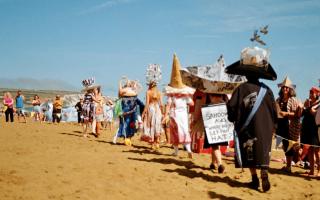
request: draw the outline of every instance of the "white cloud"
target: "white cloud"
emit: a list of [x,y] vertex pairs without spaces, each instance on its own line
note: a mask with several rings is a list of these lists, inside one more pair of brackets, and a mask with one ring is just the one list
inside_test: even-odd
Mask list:
[[79,11],[79,15],[84,15],[93,13],[101,11],[106,9],[111,8],[115,6],[117,6],[121,4],[125,4],[133,2],[133,0],[110,0],[105,2],[94,6],[80,12]]
[[209,28],[213,33],[228,32],[238,32],[251,31],[258,28],[257,26],[262,26],[268,24],[272,26],[283,28],[291,28],[318,27],[320,22],[320,17],[317,12],[320,8],[320,1],[314,0],[310,0],[308,1],[267,1],[263,3],[260,1],[238,1],[226,2],[208,1],[206,5],[202,9],[202,14],[201,18],[195,19],[191,19],[185,23],[185,25],[194,28]]
[[191,35],[186,35],[183,37],[188,38],[193,38],[197,39],[195,38],[202,39],[207,39],[214,38],[214,39],[222,37],[220,35],[208,34],[189,34]]

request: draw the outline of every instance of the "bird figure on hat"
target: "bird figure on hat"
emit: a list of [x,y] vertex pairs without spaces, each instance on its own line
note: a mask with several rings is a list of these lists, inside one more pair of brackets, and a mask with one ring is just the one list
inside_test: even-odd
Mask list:
[[[250,38],[250,41],[254,42],[255,41],[261,45],[265,46],[267,44],[260,38],[262,37],[258,34],[258,30],[255,30],[252,38]],[[260,27],[260,32],[265,35],[268,33],[268,25],[265,26],[261,28]]]
[[260,28],[260,32],[265,35],[268,33],[268,25],[265,26]]

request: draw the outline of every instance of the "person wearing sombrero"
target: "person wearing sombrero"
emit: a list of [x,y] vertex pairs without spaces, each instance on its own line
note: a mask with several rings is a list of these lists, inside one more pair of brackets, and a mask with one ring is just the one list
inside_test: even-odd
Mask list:
[[164,88],[164,94],[168,97],[167,101],[166,110],[165,116],[163,120],[163,124],[169,117],[170,121],[170,142],[173,144],[174,150],[173,156],[178,156],[178,145],[183,143],[188,153],[188,157],[192,158],[191,144],[191,140],[189,128],[189,121],[188,106],[193,105],[192,95],[196,90],[183,84],[180,72],[180,63],[176,54],[174,54],[173,61],[170,83]]
[[[260,185],[260,182],[257,175],[257,169],[261,169],[262,188],[264,192],[268,191],[271,187],[268,176],[268,171],[269,165],[273,131],[276,123],[276,109],[274,97],[271,89],[258,80],[261,79],[276,80],[277,76],[269,62],[269,53],[264,49],[257,47],[252,48],[245,48],[241,53],[241,59],[226,68],[225,72],[229,74],[234,74],[246,76],[247,82],[243,83],[233,91],[231,99],[227,102],[228,117],[229,121],[234,122],[235,130],[235,144],[236,155],[235,159],[236,167],[249,168],[253,180],[247,185],[253,189],[258,189]],[[248,118],[251,114],[252,118]]]
[[320,143],[318,133],[318,127],[316,123],[316,113],[320,106],[319,98],[320,96],[320,88],[316,87],[312,87],[309,91],[309,98],[305,100],[304,104],[304,108],[302,114],[303,118],[302,122],[301,137],[301,143],[305,144],[307,144],[303,146],[307,146],[311,145],[308,149],[308,159],[310,163],[310,170],[308,174],[309,176],[313,176],[315,175],[314,171],[315,165],[315,157],[318,171],[316,175],[320,177],[320,168],[319,147],[315,147],[320,145]]
[[291,173],[291,164],[293,160],[293,157],[295,153],[295,148],[292,148],[290,141],[297,143],[300,137],[301,125],[300,120],[302,108],[301,104],[296,97],[295,86],[291,81],[287,75],[282,83],[277,84],[280,89],[279,96],[276,100],[278,123],[276,131],[276,134],[282,137],[283,150],[284,150],[286,158],[286,165],[281,169],[286,172]]

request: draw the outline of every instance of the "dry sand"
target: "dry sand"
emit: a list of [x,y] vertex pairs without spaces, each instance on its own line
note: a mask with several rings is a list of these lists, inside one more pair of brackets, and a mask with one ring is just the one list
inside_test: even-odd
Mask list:
[[[172,151],[169,146],[163,146],[158,153],[151,150],[148,145],[140,141],[135,137],[132,147],[111,144],[113,134],[104,130],[101,138],[81,138],[81,129],[79,125],[62,123],[58,125],[48,124],[42,124],[30,121],[26,124],[22,123],[5,123],[3,117],[0,117],[0,199],[91,199],[222,199],[320,199],[320,183],[319,179],[305,177],[300,174],[306,171],[297,167],[293,168],[293,175],[288,175],[278,170],[284,164],[277,162],[271,162],[270,176],[272,187],[270,191],[266,193],[249,189],[244,184],[250,180],[250,174],[248,170],[241,174],[239,169],[234,169],[233,158],[223,158],[226,165],[226,173],[220,174],[209,170],[210,156],[206,154],[195,154],[193,160],[188,159],[185,151],[180,151],[180,157],[169,156]],[[273,157],[283,157],[282,151],[273,152]],[[234,178],[240,175],[239,179]]]

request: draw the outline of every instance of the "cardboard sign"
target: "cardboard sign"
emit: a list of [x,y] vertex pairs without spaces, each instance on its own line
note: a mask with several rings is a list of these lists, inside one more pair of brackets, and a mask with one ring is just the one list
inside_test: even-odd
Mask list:
[[227,109],[225,104],[215,104],[217,105],[212,105],[206,106],[201,108],[205,131],[206,135],[208,139],[209,144],[213,144],[233,140],[233,133],[234,127],[233,123],[229,122],[227,118]]

